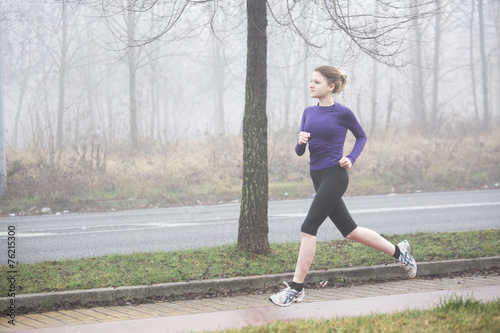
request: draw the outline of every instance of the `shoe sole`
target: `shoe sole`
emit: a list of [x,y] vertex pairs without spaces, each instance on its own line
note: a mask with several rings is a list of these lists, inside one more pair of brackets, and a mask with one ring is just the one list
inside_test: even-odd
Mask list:
[[[408,249],[410,254],[413,258],[413,253],[411,245],[407,240],[404,240],[403,242],[407,244],[408,248],[406,249],[408,252]],[[417,264],[415,259],[415,274],[412,276],[408,271],[410,279],[411,278],[415,278],[417,274],[418,269]]]
[[410,275],[410,278],[415,278],[417,274],[418,270],[418,267],[416,261],[415,264],[415,273],[412,277],[412,275]]
[[418,269],[416,261],[413,256],[413,253],[411,245],[407,240],[405,240],[408,245],[409,250],[410,254],[413,258],[415,261],[415,273],[412,277],[412,275],[410,275],[410,278],[415,278],[417,274]]

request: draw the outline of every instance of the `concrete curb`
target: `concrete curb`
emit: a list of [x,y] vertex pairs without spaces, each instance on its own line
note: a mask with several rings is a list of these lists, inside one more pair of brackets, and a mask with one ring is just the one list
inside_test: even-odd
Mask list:
[[[145,298],[154,296],[179,295],[194,293],[205,293],[211,291],[221,291],[227,289],[234,291],[249,289],[259,289],[277,285],[285,281],[291,281],[293,273],[270,275],[219,279],[137,286],[69,291],[16,295],[15,299],[8,297],[0,297],[0,308],[7,309],[14,299],[16,307],[36,308],[42,306],[77,302],[83,304],[92,301],[112,301],[123,298]],[[408,279],[406,272],[396,265],[380,265],[376,266],[359,267],[308,272],[308,282],[318,282],[322,280],[342,279],[347,280],[369,280]],[[418,263],[418,277],[452,273],[474,269],[482,270],[500,267],[500,256],[491,257]]]

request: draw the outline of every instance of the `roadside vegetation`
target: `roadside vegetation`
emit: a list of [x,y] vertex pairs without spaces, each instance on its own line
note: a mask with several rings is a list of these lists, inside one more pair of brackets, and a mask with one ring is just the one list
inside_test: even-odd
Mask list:
[[[35,144],[26,150],[7,149],[8,190],[0,202],[0,216],[11,214],[41,214],[43,208],[49,208],[52,213],[65,211],[76,212],[113,210],[238,202],[241,196],[242,160],[242,138],[233,136],[215,137],[207,136],[201,139],[163,144],[155,142],[141,144],[142,149],[132,153],[119,143],[87,142],[59,152],[43,149]],[[371,136],[363,153],[350,173],[351,182],[346,196],[428,191],[492,189],[499,188],[500,178],[500,130],[480,134],[468,133],[467,129],[450,130],[446,137],[411,135],[396,131]],[[296,132],[269,132],[269,200],[310,198],[314,191],[308,173],[308,156],[297,157],[294,152]],[[344,151],[349,151],[354,139],[350,134]]]
[[[180,251],[148,253],[140,253],[128,255],[112,255],[101,257],[27,264],[19,263],[16,267],[18,273],[16,277],[17,294],[25,294],[58,291],[153,284],[246,276],[273,274],[293,272],[300,244],[295,242],[283,244],[272,244],[271,255],[255,255],[238,249],[235,245]],[[422,233],[402,235],[384,235],[394,243],[407,238],[414,246],[414,254],[418,262],[495,256],[500,253],[500,229],[449,233]],[[377,251],[349,240],[334,240],[318,242],[315,258],[311,270],[323,270],[339,268],[390,264],[395,261],[390,257],[382,255]],[[0,283],[1,296],[6,296],[7,278]],[[1,265],[0,274],[7,277],[8,265]]]
[[312,332],[318,333],[345,332],[382,332],[387,333],[398,332],[451,332],[455,333],[466,332],[500,332],[500,300],[492,302],[485,302],[459,297],[454,297],[443,301],[433,309],[427,310],[410,310],[393,314],[374,314],[367,316],[338,318],[334,319],[306,320],[273,323],[260,327],[247,327],[240,329],[226,330],[225,333],[260,333],[271,332],[275,333]]

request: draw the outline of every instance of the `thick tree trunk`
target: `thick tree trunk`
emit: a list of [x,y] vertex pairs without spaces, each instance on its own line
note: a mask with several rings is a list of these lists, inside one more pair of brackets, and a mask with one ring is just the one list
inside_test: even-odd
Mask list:
[[268,239],[268,191],[267,148],[267,117],[266,113],[267,81],[267,39],[266,30],[267,26],[266,7],[266,0],[248,0],[247,5],[248,25],[247,48],[247,64],[245,106],[243,124],[243,176],[242,199],[239,223],[238,242],[238,247],[256,253],[266,253],[270,251]]

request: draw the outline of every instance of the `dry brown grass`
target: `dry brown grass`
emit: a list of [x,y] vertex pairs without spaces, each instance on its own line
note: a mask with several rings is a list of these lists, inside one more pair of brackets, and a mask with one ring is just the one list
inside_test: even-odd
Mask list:
[[359,178],[354,183],[362,187],[366,182],[375,181],[383,191],[389,190],[400,193],[420,191],[453,190],[461,190],[485,188],[493,188],[500,180],[500,132],[493,132],[481,135],[443,137],[426,137],[418,135],[407,136],[399,135],[390,140],[378,138],[369,142],[363,154],[362,165],[354,176]]
[[[7,153],[8,175],[8,190],[0,205],[2,213],[26,211],[36,206],[35,210],[47,205],[55,209],[83,210],[132,208],[235,201],[240,199],[242,168],[242,140],[238,137],[206,137],[198,140],[177,142],[169,145],[143,144],[144,149],[132,153],[119,144],[100,146],[96,144],[74,148],[59,154],[50,153],[37,148],[22,151],[9,149]],[[493,131],[487,134],[439,138],[416,135],[388,134],[371,137],[363,153],[350,173],[351,183],[347,195],[359,195],[403,192],[491,188],[500,182],[500,131]],[[308,156],[297,157],[294,152],[296,134],[287,132],[269,133],[269,178],[271,199],[310,197],[313,191],[308,173]],[[345,151],[349,151],[354,139],[349,136]]]

